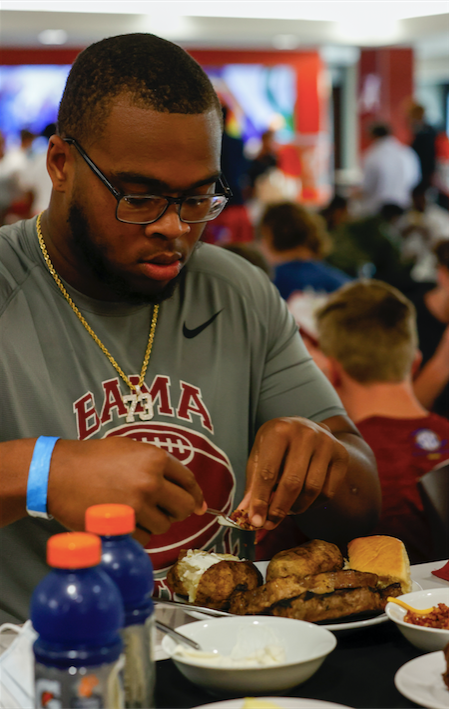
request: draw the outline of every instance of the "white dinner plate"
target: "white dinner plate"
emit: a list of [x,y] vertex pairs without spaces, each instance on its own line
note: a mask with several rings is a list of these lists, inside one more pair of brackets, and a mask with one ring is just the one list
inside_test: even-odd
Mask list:
[[[352,709],[346,705],[343,705],[325,701],[304,698],[290,697],[256,697],[261,702],[271,702],[281,709]],[[225,700],[194,707],[194,709],[240,709],[244,706],[245,698]]]
[[442,679],[442,675],[446,667],[443,651],[438,651],[420,656],[404,664],[397,672],[395,676],[395,684],[400,693],[408,699],[428,709],[449,709],[449,690]]
[[[334,622],[326,624],[320,623],[320,626],[333,632],[368,627],[383,623],[388,621],[388,616],[384,613],[372,617],[361,620],[347,621],[339,621],[337,618]],[[266,576],[266,572],[269,562],[270,561],[256,561],[254,563],[261,573],[265,582]],[[187,610],[186,613],[196,619],[202,620],[211,617],[199,611],[193,611]],[[420,584],[412,580],[412,591],[418,591],[423,589]],[[182,602],[186,600],[184,598],[175,594],[173,599]]]

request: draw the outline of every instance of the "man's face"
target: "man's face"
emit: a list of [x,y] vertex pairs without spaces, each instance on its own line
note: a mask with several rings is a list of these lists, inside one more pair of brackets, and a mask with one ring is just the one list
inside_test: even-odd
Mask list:
[[[183,266],[187,263],[204,228],[204,224],[187,224],[179,220],[176,205],[171,205],[159,220],[149,225],[136,225],[121,223],[115,217],[117,201],[73,147],[74,171],[68,221],[71,232],[70,248],[81,268],[92,271],[97,282],[104,286],[106,299],[136,301],[158,301],[170,296]],[[221,127],[216,111],[196,115],[162,113],[133,106],[123,97],[119,98],[114,103],[101,138],[89,144],[80,144],[114,187],[124,194],[151,194],[178,197],[215,192],[215,184],[220,172]]]

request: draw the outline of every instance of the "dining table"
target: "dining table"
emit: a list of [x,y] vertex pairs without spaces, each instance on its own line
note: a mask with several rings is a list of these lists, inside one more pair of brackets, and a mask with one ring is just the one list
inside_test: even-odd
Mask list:
[[[404,709],[422,706],[403,696],[395,686],[395,673],[406,663],[424,654],[423,650],[416,648],[405,639],[395,624],[387,618],[384,622],[339,630],[337,624],[334,631],[337,638],[336,649],[328,655],[316,673],[305,682],[285,692],[282,696],[302,698],[301,707],[305,706],[304,699],[319,700],[340,704],[355,709]],[[155,703],[156,709],[189,709],[225,699],[223,696],[215,696],[185,678],[165,653],[161,645],[163,634],[157,631],[155,648],[156,660],[156,690]],[[431,571],[443,568],[448,560],[439,560],[411,566],[411,579],[423,589],[449,587],[449,582],[434,575]],[[199,619],[180,609],[156,604],[156,618],[174,628]],[[231,688],[227,697],[237,696]],[[447,705],[449,709],[449,689]]]
[[[305,682],[283,693],[283,697],[298,698],[298,708],[308,709],[307,700],[318,700],[356,709],[404,709],[425,706],[412,701],[399,692],[395,685],[395,674],[406,663],[425,654],[404,638],[395,624],[385,616],[382,622],[338,630],[339,623],[333,627],[338,643],[314,675]],[[158,629],[155,633],[156,685],[155,704],[152,709],[191,709],[222,700],[224,696],[215,696],[185,678],[165,652],[162,646],[163,635]],[[441,569],[449,562],[445,559],[411,566],[411,579],[423,589],[440,588],[449,588],[449,582],[434,575],[432,571]],[[184,624],[197,621],[190,610],[186,612],[178,607],[155,604],[155,618],[175,629]],[[7,631],[0,636],[0,654],[8,648],[15,635]],[[8,701],[4,687],[0,697],[0,706],[9,709],[20,705]],[[289,699],[289,707],[297,708],[294,700]],[[227,697],[236,696],[230,687]],[[447,709],[449,709],[449,688],[447,698]],[[310,709],[318,706],[311,702]]]

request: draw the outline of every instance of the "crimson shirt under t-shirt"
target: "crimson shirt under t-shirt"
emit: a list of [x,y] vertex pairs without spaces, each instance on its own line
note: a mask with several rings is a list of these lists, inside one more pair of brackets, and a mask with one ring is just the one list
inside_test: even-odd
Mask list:
[[449,458],[449,420],[432,413],[425,417],[410,419],[400,419],[377,416],[370,417],[357,423],[357,427],[374,452],[377,461],[383,501],[381,519],[373,534],[386,534],[400,538],[406,546],[411,563],[418,563],[430,560],[432,548],[430,530],[425,517],[417,485],[418,480],[442,461]]

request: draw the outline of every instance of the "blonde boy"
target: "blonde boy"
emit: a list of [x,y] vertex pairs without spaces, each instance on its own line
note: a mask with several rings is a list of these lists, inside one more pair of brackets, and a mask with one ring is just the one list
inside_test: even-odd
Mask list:
[[420,363],[421,357],[418,347],[415,309],[411,302],[395,288],[379,281],[367,280],[346,285],[331,295],[326,303],[317,313],[317,325],[320,347],[327,358],[327,375],[336,389],[347,411],[374,452],[377,460],[383,496],[383,513],[375,532],[400,537],[405,542],[412,564],[432,559],[430,532],[423,510],[416,483],[419,478],[442,460],[449,458],[449,421],[424,409],[415,396],[412,385],[412,377]]

